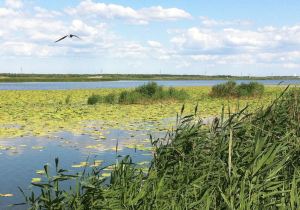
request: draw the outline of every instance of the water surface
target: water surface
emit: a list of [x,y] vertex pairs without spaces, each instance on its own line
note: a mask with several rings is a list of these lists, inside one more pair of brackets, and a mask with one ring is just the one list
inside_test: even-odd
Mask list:
[[[125,88],[136,87],[143,84],[147,83],[149,81],[144,80],[140,81],[110,81],[88,82],[24,82],[18,83],[0,83],[0,90],[59,90],[80,89],[84,89],[107,88]],[[159,85],[168,86],[211,86],[222,83],[226,82],[228,80],[158,80],[156,81]],[[300,84],[300,80],[256,80],[256,81],[266,85],[276,85],[280,83],[283,84]],[[237,80],[237,84],[242,82],[247,83],[254,80]]]
[[[82,171],[84,168],[74,168],[73,166],[89,159],[91,164],[95,160],[104,160],[100,167],[110,165],[116,163],[117,156],[123,156],[130,155],[135,163],[146,161],[150,161],[152,157],[151,152],[146,148],[150,148],[150,141],[146,131],[131,131],[110,129],[105,131],[106,139],[102,139],[87,135],[76,135],[66,132],[61,132],[54,135],[42,137],[22,137],[10,139],[0,139],[0,194],[13,194],[13,197],[0,198],[0,209],[9,209],[8,204],[23,202],[23,198],[17,187],[19,186],[29,193],[31,188],[31,182],[32,178],[42,178],[42,176],[36,173],[36,170],[42,170],[44,165],[47,164],[53,169],[54,165],[54,158],[59,157],[62,168],[67,169],[74,173]],[[26,209],[23,205],[11,209]],[[157,133],[153,135],[158,137],[163,134]],[[118,141],[118,151],[115,150]],[[142,147],[135,145],[143,145]],[[103,171],[106,173],[110,171]]]

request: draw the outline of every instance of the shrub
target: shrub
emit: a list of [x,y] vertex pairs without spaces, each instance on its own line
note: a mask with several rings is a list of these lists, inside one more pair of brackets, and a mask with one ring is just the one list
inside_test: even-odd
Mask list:
[[119,99],[119,103],[124,104],[135,104],[139,102],[140,101],[142,100],[140,99],[144,97],[139,93],[135,91],[122,91],[120,94]]
[[89,97],[87,102],[89,105],[93,105],[97,103],[98,103],[100,97],[98,96],[100,95],[97,95],[93,94],[93,95]]
[[69,105],[71,102],[71,95],[68,95],[65,99],[65,104]]
[[148,83],[143,85],[136,88],[135,91],[143,95],[151,97],[157,93],[160,92],[162,92],[162,86],[157,86],[159,85],[155,82],[150,82]]
[[88,104],[103,103],[108,103],[112,104],[116,103],[125,104],[129,104],[148,103],[153,101],[162,100],[184,100],[188,98],[189,96],[186,91],[182,90],[176,90],[175,88],[171,87],[167,89],[163,89],[163,87],[154,82],[150,82],[150,83],[140,86],[130,91],[126,90],[122,91],[119,95],[112,93],[107,95],[103,97],[104,96],[93,95],[88,98]]
[[109,94],[105,96],[104,97],[103,101],[106,103],[113,104],[118,103],[118,96],[116,94],[112,93]]
[[227,83],[221,84],[220,84],[213,86],[210,95],[213,97],[247,97],[260,96],[262,95],[264,91],[264,87],[263,85],[256,82],[244,83],[239,84],[241,85],[237,85],[236,82],[232,81],[228,81]]
[[188,98],[190,96],[185,92],[187,91],[181,90],[176,90],[175,88],[171,87],[168,89],[168,93],[170,98],[174,98],[180,100],[184,100]]

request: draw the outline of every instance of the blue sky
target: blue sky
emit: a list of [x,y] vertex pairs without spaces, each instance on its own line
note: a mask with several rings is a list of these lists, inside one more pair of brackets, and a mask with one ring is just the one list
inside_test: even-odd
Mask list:
[[[0,72],[47,73],[146,73],[191,74],[204,74],[211,75],[220,74],[243,75],[300,75],[300,1],[292,0],[260,0],[244,1],[231,0],[217,1],[191,0],[187,1],[179,0],[166,1],[151,0],[119,0],[111,1],[85,0],[81,1],[76,0],[47,1],[43,0],[1,0],[0,5]],[[58,38],[68,33],[78,34],[83,40],[64,40],[56,44],[52,43]]]

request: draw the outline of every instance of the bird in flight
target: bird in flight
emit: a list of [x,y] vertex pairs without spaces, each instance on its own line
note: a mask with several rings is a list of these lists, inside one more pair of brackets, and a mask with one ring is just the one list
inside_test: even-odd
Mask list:
[[70,38],[77,37],[75,38],[82,39],[76,35],[72,34],[67,34],[69,35],[66,35],[55,41],[55,43],[56,43],[63,40],[64,39],[68,37]]

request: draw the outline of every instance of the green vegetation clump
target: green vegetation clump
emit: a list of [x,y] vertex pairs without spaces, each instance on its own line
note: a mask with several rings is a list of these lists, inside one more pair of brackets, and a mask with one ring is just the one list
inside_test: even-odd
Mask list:
[[88,99],[87,103],[90,105],[94,105],[95,104],[99,101],[100,97],[98,95],[92,94],[94,95],[91,95]]
[[188,98],[189,96],[187,92],[183,90],[178,90],[172,87],[165,89],[161,86],[154,82],[150,82],[148,83],[138,87],[131,91],[127,90],[122,91],[120,94],[111,93],[111,94],[104,96],[97,95],[93,95],[88,98],[88,104],[105,103],[116,104],[114,103],[125,104],[139,104],[150,103],[154,101],[165,100],[184,100]]
[[[220,117],[215,119],[209,129],[202,122],[198,117],[192,115],[179,117],[177,128],[163,139],[153,140],[154,156],[149,168],[146,172],[133,163],[130,157],[126,157],[114,166],[110,178],[103,178],[101,169],[94,168],[90,174],[76,175],[71,175],[66,171],[58,167],[58,160],[56,160],[56,176],[50,176],[47,164],[44,169],[48,181],[32,184],[42,190],[38,197],[34,192],[29,196],[25,196],[27,204],[33,209],[87,209],[140,209],[279,209],[299,209],[300,203],[300,116],[300,98],[299,89],[285,93],[265,109],[260,109],[253,113],[247,112],[247,107],[236,113],[225,115],[224,111]],[[60,188],[61,182],[70,179],[77,179],[77,186],[66,192]]]
[[212,88],[210,95],[214,97],[250,97],[261,96],[264,92],[264,85],[257,82],[243,83],[239,85],[237,85],[235,81],[228,81],[227,83],[215,85]]

